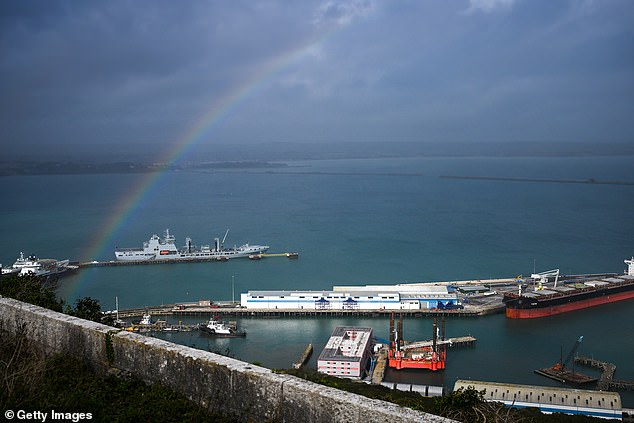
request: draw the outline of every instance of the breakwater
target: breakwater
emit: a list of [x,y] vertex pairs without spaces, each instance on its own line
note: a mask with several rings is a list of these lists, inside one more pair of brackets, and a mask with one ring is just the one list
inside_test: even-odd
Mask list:
[[191,400],[212,411],[233,416],[245,421],[328,422],[450,422],[451,420],[316,384],[289,375],[277,374],[268,369],[216,354],[120,330],[95,322],[87,321],[8,298],[0,298],[0,326],[4,331],[15,334],[23,327],[28,328],[27,338],[48,354],[66,354],[85,360],[100,372],[114,369],[132,374],[148,383],[160,383],[186,396]]
[[593,178],[585,179],[565,179],[543,178],[510,177],[484,176],[470,176],[448,175],[441,175],[440,178],[445,179],[454,179],[477,180],[497,181],[520,182],[556,183],[571,184],[585,184],[608,185],[619,185],[634,186],[634,182],[628,181],[609,181],[597,180]]

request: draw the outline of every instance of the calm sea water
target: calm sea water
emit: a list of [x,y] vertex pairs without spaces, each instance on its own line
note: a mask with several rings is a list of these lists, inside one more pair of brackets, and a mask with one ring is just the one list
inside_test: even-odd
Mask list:
[[[124,215],[116,216],[120,205],[143,175],[94,175],[10,177],[0,178],[4,201],[0,211],[0,263],[11,264],[20,251],[42,257],[77,260],[112,259],[115,246],[139,247],[150,235],[169,228],[181,246],[188,235],[198,244],[209,244],[230,229],[226,244],[259,243],[270,244],[272,252],[299,251],[301,259],[271,258],[259,261],[235,260],[230,262],[88,269],[63,280],[58,293],[69,302],[86,295],[99,299],[105,309],[113,308],[116,295],[121,308],[204,299],[231,300],[233,279],[235,296],[250,289],[327,289],[336,284],[391,283],[507,277],[557,268],[566,273],[623,272],[623,259],[634,256],[634,186],[442,179],[440,175],[457,175],[634,181],[631,158],[601,157],[597,158],[430,158],[291,162],[287,168],[272,171],[184,172],[166,174]],[[617,378],[634,379],[634,302],[629,301],[544,319],[525,321],[507,320],[501,315],[475,319],[448,319],[447,336],[475,335],[478,339],[476,347],[450,350],[448,369],[441,373],[391,372],[388,378],[451,386],[457,378],[550,384],[531,370],[553,364],[559,357],[560,346],[569,349],[580,335],[584,335],[583,352],[617,363]],[[287,367],[299,356],[308,342],[314,342],[317,355],[335,326],[344,324],[373,327],[377,336],[387,338],[387,319],[244,319],[239,322],[249,333],[246,339],[214,340],[191,334],[163,335],[180,343],[217,351],[229,350],[235,357],[273,367]],[[413,340],[430,338],[431,319],[406,320],[404,336]],[[119,223],[109,239],[96,239],[114,217]],[[631,393],[622,395],[634,407]]]

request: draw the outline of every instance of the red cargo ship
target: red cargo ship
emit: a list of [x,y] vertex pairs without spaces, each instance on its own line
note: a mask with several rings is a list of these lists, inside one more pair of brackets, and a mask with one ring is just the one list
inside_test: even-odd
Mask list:
[[548,287],[526,292],[506,293],[503,300],[506,305],[506,317],[511,318],[539,318],[628,299],[634,298],[634,258],[625,261],[629,268],[624,275],[600,278],[594,278],[571,281],[560,286]]

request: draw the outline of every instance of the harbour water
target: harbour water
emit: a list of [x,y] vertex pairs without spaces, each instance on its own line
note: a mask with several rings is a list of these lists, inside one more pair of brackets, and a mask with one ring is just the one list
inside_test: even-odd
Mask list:
[[[4,200],[0,213],[0,263],[11,264],[20,252],[46,257],[84,261],[113,259],[114,247],[137,247],[151,235],[169,228],[180,247],[188,235],[196,243],[210,244],[229,227],[228,245],[249,243],[270,245],[272,252],[298,251],[300,259],[270,258],[258,261],[232,260],[228,262],[89,268],[61,281],[58,293],[69,302],[86,295],[100,300],[103,308],[113,309],[116,295],[122,308],[205,299],[229,300],[250,289],[326,289],[334,285],[496,278],[560,268],[562,273],[623,272],[623,259],[634,256],[634,186],[485,180],[443,179],[444,175],[634,182],[631,157],[525,158],[429,158],[345,160],[292,162],[280,169],[165,173],[141,191],[135,190],[148,175],[13,176],[0,178]],[[532,384],[556,383],[533,374],[533,369],[551,365],[559,359],[560,345],[567,351],[580,335],[584,335],[583,353],[617,364],[616,379],[634,379],[634,302],[628,301],[563,315],[527,321],[507,320],[501,315],[472,319],[448,319],[447,336],[474,335],[478,340],[475,347],[451,350],[444,373],[389,372],[388,379],[452,386],[457,377]],[[378,337],[387,338],[387,320],[383,319],[241,319],[238,324],[249,332],[245,339],[209,339],[190,333],[160,335],[187,345],[223,352],[270,367],[290,367],[310,341],[318,354],[335,325],[371,326]],[[405,320],[405,338],[419,340],[431,337],[431,319]],[[632,393],[622,393],[625,404],[634,408]]]

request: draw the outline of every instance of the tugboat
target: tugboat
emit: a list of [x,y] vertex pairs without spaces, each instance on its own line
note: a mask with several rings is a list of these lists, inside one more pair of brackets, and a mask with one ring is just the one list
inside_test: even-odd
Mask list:
[[203,332],[209,335],[219,337],[242,337],[246,336],[246,332],[244,330],[240,330],[218,319],[218,318],[213,317],[205,324],[201,324],[199,328]]

